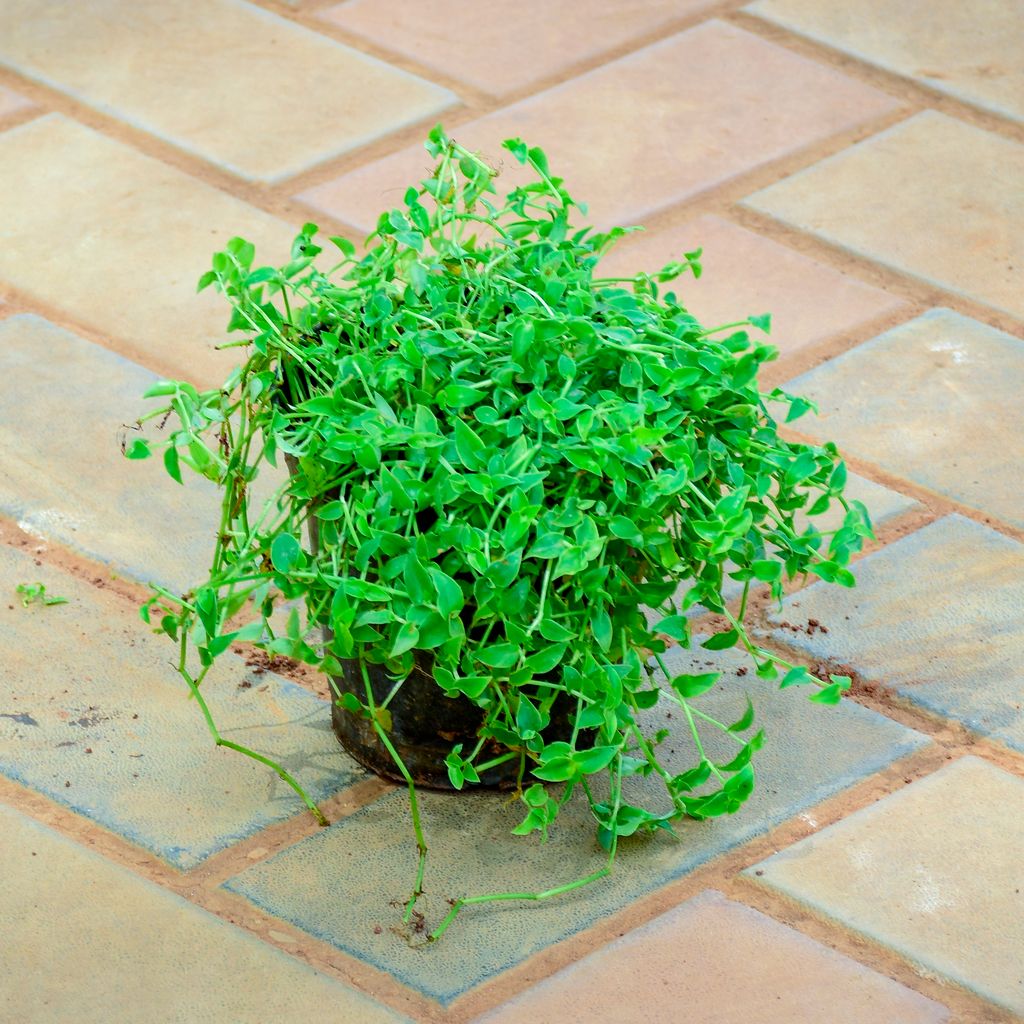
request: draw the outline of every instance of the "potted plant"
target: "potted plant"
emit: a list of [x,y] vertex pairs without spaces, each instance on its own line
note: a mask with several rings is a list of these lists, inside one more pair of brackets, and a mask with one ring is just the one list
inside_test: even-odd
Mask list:
[[[406,921],[421,890],[427,850],[415,787],[512,786],[525,811],[515,834],[546,833],[572,796],[587,800],[608,862],[599,872],[530,897],[550,897],[608,874],[621,837],[736,811],[754,788],[753,756],[762,743],[750,707],[733,723],[718,722],[694,705],[718,674],[654,676],[668,643],[690,644],[687,609],[699,604],[721,615],[728,626],[702,645],[714,651],[742,644],[762,677],[815,686],[811,699],[835,704],[850,680],[816,678],[755,644],[744,625],[749,589],[760,580],[780,598],[784,579],[810,574],[848,586],[854,581],[845,564],[870,531],[864,508],[841,497],[846,471],[833,446],[813,447],[780,438],[770,402],[798,416],[809,403],[757,385],[757,370],[776,350],[749,337],[747,326],[768,331],[767,316],[707,330],[664,285],[685,271],[700,275],[699,250],[655,274],[616,280],[600,276],[599,259],[625,230],[599,232],[576,222],[587,213],[550,171],[544,153],[516,139],[503,144],[535,179],[497,197],[494,169],[435,128],[426,145],[437,167],[397,208],[382,214],[362,256],[342,237],[329,270],[313,224],[303,226],[283,267],[254,266],[253,245],[233,238],[199,282],[226,295],[246,358],[219,389],[202,392],[184,382],[161,382],[146,392],[161,404],[145,417],[174,425],[158,442],[137,437],[126,454],[141,459],[160,449],[168,474],[180,483],[183,466],[217,483],[223,497],[209,575],[183,596],[157,587],[142,616],[179,645],[178,667],[217,741],[277,770],[324,824],[322,814],[282,765],[219,736],[201,689],[218,656],[239,641],[316,666],[332,683],[336,732],[359,761],[408,785],[419,861]],[[690,770],[670,774],[659,757],[660,734],[647,735],[640,715],[659,701],[675,704],[699,754]],[[621,784],[631,773],[661,777],[671,810],[658,812],[628,803]],[[735,757],[716,765],[703,754],[700,733],[718,729],[736,739]],[[833,500],[847,508],[844,524],[827,536],[793,518],[825,511]],[[269,501],[254,501],[252,483],[269,466],[288,470]],[[513,894],[459,898],[429,937],[438,938],[463,906]],[[726,574],[744,585],[736,615],[721,597]],[[275,629],[274,607],[298,600],[306,610]]]

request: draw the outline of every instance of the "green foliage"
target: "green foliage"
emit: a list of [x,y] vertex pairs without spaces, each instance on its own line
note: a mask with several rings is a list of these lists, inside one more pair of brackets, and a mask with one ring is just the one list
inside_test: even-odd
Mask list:
[[27,607],[31,604],[37,602],[45,606],[51,606],[69,603],[69,598],[53,595],[48,595],[44,584],[37,582],[32,584],[22,583],[17,585],[16,592],[22,596],[22,606]]
[[[252,243],[232,238],[199,281],[225,294],[248,355],[221,388],[201,393],[185,382],[161,382],[148,392],[162,404],[146,418],[175,417],[176,425],[161,443],[166,471],[179,483],[184,467],[218,483],[224,497],[210,576],[181,599],[161,590],[143,613],[175,640],[196,646],[202,671],[188,680],[195,692],[214,659],[237,637],[332,672],[346,658],[384,666],[401,682],[418,654],[432,656],[439,688],[478,704],[485,718],[475,749],[454,748],[446,762],[453,786],[473,785],[496,744],[522,765],[520,792],[526,815],[516,833],[547,832],[575,787],[584,790],[602,842],[612,855],[618,838],[665,828],[682,815],[703,818],[736,811],[753,788],[753,709],[728,726],[693,708],[718,676],[676,676],[659,690],[652,677],[669,642],[690,643],[686,610],[698,603],[725,614],[724,581],[763,582],[780,598],[784,580],[807,574],[851,586],[847,562],[870,531],[863,510],[841,498],[845,473],[834,446],[813,447],[781,439],[768,403],[783,403],[792,418],[810,408],[802,399],[757,388],[757,369],[776,352],[741,328],[770,329],[767,314],[709,332],[664,285],[683,272],[700,273],[699,250],[657,273],[602,279],[597,263],[625,230],[597,231],[575,221],[584,210],[550,171],[546,155],[515,138],[504,146],[536,179],[498,199],[491,167],[435,129],[426,146],[438,162],[431,176],[405,193],[402,207],[382,213],[363,257],[344,238],[331,238],[334,254],[323,253],[315,224],[304,225],[282,267],[255,266]],[[695,768],[673,775],[662,765],[641,714],[660,698],[678,705],[697,754]],[[635,808],[622,794],[624,776],[652,773],[663,779],[670,810]],[[325,627],[330,640],[322,645],[294,625],[278,636],[269,619],[278,601],[302,599],[311,628]],[[712,651],[740,644],[772,672],[778,659],[751,643],[741,615],[703,644]],[[795,524],[798,512],[823,513],[834,500],[848,508],[845,523],[830,535]],[[284,459],[288,481],[260,508],[250,498],[253,479]],[[704,756],[700,730],[709,727],[736,741],[736,757],[715,765]],[[543,738],[556,698],[570,706],[571,737]],[[842,687],[792,670],[782,685],[815,682],[821,702],[838,700]],[[365,703],[348,696],[345,706],[387,729],[368,687]],[[259,621],[239,634],[226,624],[246,608],[255,608]],[[152,446],[136,440],[127,457],[144,458]],[[302,531],[316,526],[317,545],[304,548]],[[680,607],[673,599],[683,580],[693,584]],[[535,780],[565,784],[558,799]]]

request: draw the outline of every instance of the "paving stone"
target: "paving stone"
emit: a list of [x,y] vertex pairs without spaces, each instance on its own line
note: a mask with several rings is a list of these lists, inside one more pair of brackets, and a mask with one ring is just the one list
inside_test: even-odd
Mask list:
[[122,424],[132,422],[151,405],[140,398],[158,376],[35,315],[23,314],[0,320],[0,373],[4,381],[5,400],[0,406],[0,511],[16,520],[22,529],[42,539],[54,540],[109,565],[114,571],[145,583],[156,582],[183,592],[202,580],[210,563],[220,504],[216,486],[192,474],[183,476],[184,487],[168,478],[160,458],[130,462],[122,456],[117,435]]
[[682,253],[702,247],[703,274],[696,281],[686,273],[669,286],[701,323],[708,327],[734,322],[748,315],[772,314],[772,330],[768,340],[785,354],[853,328],[866,321],[893,312],[905,306],[901,299],[839,272],[804,255],[716,216],[704,216],[679,228],[629,236],[619,241],[599,267],[600,274],[629,276],[641,271],[652,271],[681,258]]
[[[388,902],[407,898],[417,864],[405,792],[396,792],[228,881],[227,887],[321,939],[379,967],[445,1004],[485,979],[601,919],[635,899],[810,806],[927,742],[924,737],[849,701],[827,711],[789,690],[779,693],[752,675],[735,674],[746,662],[737,652],[691,654],[677,650],[668,655],[670,671],[706,671],[705,664],[718,665],[726,673],[718,688],[702,699],[702,710],[734,720],[745,709],[745,694],[751,694],[769,740],[758,761],[759,786],[740,815],[705,823],[685,822],[678,826],[680,841],[661,834],[646,841],[623,842],[613,876],[550,902],[467,908],[439,944],[413,950],[388,927],[401,916]],[[497,891],[537,891],[588,874],[604,863],[587,805],[572,800],[546,843],[508,835],[522,816],[506,795],[474,792],[455,795],[420,793],[420,802],[430,854],[422,905],[432,928],[449,908],[445,898]],[[691,742],[679,734],[665,745],[667,768],[678,771],[693,764]],[[631,797],[665,805],[654,782],[629,779]],[[680,725],[656,709],[650,713],[650,728]],[[712,757],[727,756],[715,736],[706,735],[706,747]]]
[[895,4],[877,0],[851,5],[835,0],[760,0],[746,10],[880,67],[915,80],[950,95],[1024,122],[1024,58],[1021,45],[1021,7],[1003,0],[976,0],[968,5],[954,0],[915,0]]
[[[500,145],[513,135],[546,149],[551,166],[574,196],[590,204],[590,219],[602,225],[637,222],[656,211],[812,143],[894,109],[895,102],[882,93],[730,25],[712,21],[666,39],[457,129],[456,139],[505,169],[495,185],[502,192],[525,175]],[[361,229],[371,229],[381,209],[400,202],[404,187],[426,176],[432,161],[417,144],[302,193],[300,199]]]
[[160,0],[104,0],[68,5],[58,0],[10,0],[0,8],[0,58],[17,71],[245,177],[274,182],[443,110],[456,100],[451,92],[241,0],[205,0],[200,31],[193,6],[187,3],[168,4]]
[[18,94],[6,88],[0,87],[0,118],[2,118],[31,106],[30,102],[26,99]]
[[0,806],[0,850],[5,872],[0,889],[0,912],[5,923],[5,941],[0,947],[0,973],[9,980],[0,990],[0,1018],[22,1024],[108,1024],[113,1021],[146,1021],[155,1024],[218,1021],[302,1024],[312,1019],[336,1024],[397,1022],[404,1018],[169,892],[9,808]]
[[[1024,527],[1019,484],[1019,453],[1024,447],[1024,410],[1019,399],[1024,382],[1024,341],[946,309],[936,309],[886,332],[788,383],[787,389],[818,402],[821,418],[809,414],[799,421],[800,431],[837,442],[840,448],[943,495],[1000,518],[1015,526]],[[897,387],[877,387],[880,378],[897,382]]]
[[1024,255],[1024,191],[1019,187],[1024,174],[1024,145],[932,111],[926,111],[750,196],[744,203],[847,250],[974,300],[1019,316],[1024,314],[1024,293],[1020,286]]
[[1020,851],[1024,845],[1024,781],[977,758],[966,757],[758,864],[761,883],[777,888],[822,913],[893,948],[918,964],[947,976],[985,998],[1018,1013],[1024,1013],[1024,887],[1021,883]]
[[851,592],[818,583],[788,598],[774,620],[799,626],[811,617],[828,627],[828,634],[776,629],[775,638],[820,657],[851,665],[865,680],[894,687],[900,694],[930,710],[961,720],[971,728],[1024,752],[1024,630],[1019,613],[1024,605],[1024,545],[973,521],[955,515],[944,518],[860,560],[855,567],[858,584]]
[[478,1019],[477,1024],[557,1024],[569,1020],[614,1021],[618,1024],[668,1024],[679,1020],[682,1006],[688,1019],[723,1024],[818,1024],[826,1019],[831,1024],[935,1024],[949,1020],[948,1011],[940,1005],[777,922],[710,889],[521,994],[506,1005]]
[[236,234],[255,242],[258,262],[284,263],[295,231],[284,222],[137,151],[58,115],[48,115],[0,134],[0,241],[0,279],[36,300],[94,328],[128,354],[206,386],[217,386],[239,359],[236,349],[215,353],[212,345],[224,342],[229,306],[212,288],[196,296],[196,280],[209,267],[212,254]]
[[[0,772],[95,821],[182,869],[191,869],[212,854],[272,823],[307,812],[295,793],[269,769],[236,752],[215,747],[198,709],[172,665],[177,650],[168,638],[149,634],[130,603],[34,560],[23,552],[0,546],[0,592],[8,598],[0,606],[0,648],[5,651],[0,719]],[[299,686],[274,675],[249,672],[239,658],[226,654],[204,684],[204,693],[215,721],[225,737],[277,760],[295,775],[314,800],[320,800],[366,775],[341,751],[329,725],[329,706]],[[22,582],[42,582],[50,595],[67,597],[68,605],[23,607],[14,590]]]
[[470,6],[453,0],[424,0],[412,6],[397,0],[349,0],[320,13],[326,20],[429,67],[496,96],[520,90],[656,31],[669,22],[710,7],[712,0],[632,0],[609,5],[605,0],[584,0],[571,5],[551,4],[541,0],[526,0],[517,5],[515,19],[526,31],[510,31],[507,5],[501,0],[480,0]]

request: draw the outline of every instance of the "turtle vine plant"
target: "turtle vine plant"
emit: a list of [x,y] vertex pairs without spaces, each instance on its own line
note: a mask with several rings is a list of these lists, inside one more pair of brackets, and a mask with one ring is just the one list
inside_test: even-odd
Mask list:
[[[811,406],[779,390],[759,391],[758,368],[777,353],[745,329],[769,330],[767,315],[708,330],[663,286],[684,272],[700,275],[699,250],[653,274],[604,278],[598,262],[625,230],[599,231],[576,222],[587,210],[570,196],[541,151],[513,138],[503,145],[532,179],[498,199],[494,169],[436,128],[426,142],[436,168],[378,221],[363,256],[343,237],[330,238],[335,257],[327,261],[312,223],[302,227],[284,267],[254,266],[254,245],[234,237],[199,281],[224,293],[245,359],[219,389],[201,392],[186,382],[160,382],[146,393],[162,402],[143,419],[173,423],[156,441],[138,435],[126,453],[136,459],[160,450],[169,476],[180,483],[184,466],[216,483],[223,497],[209,575],[182,596],[156,586],[142,616],[178,644],[178,668],[216,741],[270,766],[324,823],[321,812],[283,765],[219,735],[202,690],[217,657],[238,641],[315,666],[333,680],[355,665],[362,692],[334,692],[348,714],[364,719],[407,782],[419,861],[405,922],[422,892],[427,846],[415,786],[391,740],[389,705],[417,664],[429,666],[439,694],[463,698],[481,711],[475,742],[455,745],[445,762],[452,787],[461,789],[502,763],[512,769],[524,815],[515,833],[548,832],[570,798],[586,800],[606,859],[598,871],[539,892],[460,895],[428,938],[437,939],[465,905],[505,899],[545,899],[607,875],[623,837],[737,811],[755,787],[753,754],[763,745],[749,701],[737,720],[723,723],[700,706],[719,674],[673,674],[662,661],[668,644],[690,645],[687,609],[699,603],[729,624],[702,644],[710,650],[744,647],[762,678],[813,686],[811,700],[836,704],[849,679],[816,677],[756,644],[744,624],[748,590],[760,580],[779,599],[784,579],[808,574],[849,586],[848,559],[871,531],[863,507],[842,498],[846,470],[833,445],[814,447],[782,439],[772,413],[777,402],[792,420]],[[661,749],[667,734],[646,724],[656,704],[669,705],[696,753],[685,771],[670,770]],[[633,803],[631,775],[661,779],[665,799],[657,807]],[[795,519],[824,512],[835,500],[847,510],[842,526],[826,534]],[[290,470],[268,501],[255,501],[254,479],[287,459]],[[707,730],[735,740],[733,755],[716,762],[706,751]],[[275,604],[303,601],[307,627],[295,612],[276,630]],[[394,684],[382,700],[375,697],[368,672],[383,667]],[[727,576],[744,584],[735,615],[721,595]],[[565,728],[551,730],[561,707]]]

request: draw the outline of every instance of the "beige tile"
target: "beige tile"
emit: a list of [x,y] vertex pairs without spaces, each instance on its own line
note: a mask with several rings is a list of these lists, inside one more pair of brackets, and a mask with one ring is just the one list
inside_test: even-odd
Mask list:
[[31,105],[29,101],[20,95],[6,88],[0,87],[0,118],[27,108]]
[[899,0],[864,0],[852,4],[843,0],[760,0],[747,10],[869,62],[921,82],[943,92],[1024,122],[1024,8],[1015,0]]
[[798,843],[757,866],[762,881],[898,951],[928,969],[940,972],[988,999],[1019,1013],[1024,1012],[1024,895],[1019,854],[1024,845],[1024,781],[981,760],[969,756]]
[[993,307],[1018,315],[1024,313],[1024,145],[929,110],[747,198],[746,204],[841,247]]
[[155,582],[183,593],[205,579],[213,553],[216,525],[220,520],[220,496],[214,484],[191,473],[183,475],[184,487],[169,479],[160,456],[143,461],[125,460],[119,446],[119,429],[156,405],[142,400],[142,393],[159,378],[117,355],[32,315],[13,315],[0,320],[0,378],[3,382],[3,400],[0,404],[0,449],[4,466],[0,475],[0,512],[13,518],[22,530],[43,541],[55,541],[109,566],[110,570],[143,583]]
[[[0,545],[0,650],[4,651],[3,688],[0,692],[0,774],[65,806],[184,871],[197,867],[207,858],[277,822],[298,818],[313,822],[300,798],[273,770],[236,751],[216,747],[200,711],[174,667],[178,647],[165,635],[155,636],[139,617],[137,607],[108,590],[35,561],[27,552]],[[223,736],[277,761],[298,780],[313,801],[320,802],[367,776],[344,752],[330,728],[330,705],[297,684],[269,672],[250,670],[234,653],[224,653],[202,686],[212,716]],[[15,587],[22,583],[42,583],[47,595],[67,598],[67,604],[23,606]]]
[[856,561],[857,586],[852,590],[819,582],[785,598],[781,609],[769,611],[775,641],[797,649],[818,663],[848,665],[865,684],[891,691],[940,718],[955,720],[1024,754],[1024,545],[1000,532],[957,514],[942,518]]
[[959,501],[1024,528],[1019,469],[1020,455],[1024,448],[1024,341],[946,309],[936,309],[894,328],[789,382],[785,389],[817,402],[821,416],[807,415],[798,421],[798,430],[818,438],[834,440],[841,449],[954,500]]
[[0,807],[0,858],[5,866],[0,902],[5,934],[0,949],[0,971],[6,980],[0,991],[0,1019],[21,1024],[106,1024],[141,1021],[151,1024],[272,1021],[276,1024],[305,1024],[312,1019],[325,1024],[396,1024],[404,1018],[170,892],[129,872],[10,808]]
[[617,1024],[669,1024],[683,1020],[721,1024],[822,1024],[939,1024],[949,1019],[948,1011],[940,1005],[777,922],[712,890],[707,891],[521,994],[506,1005],[478,1019],[477,1024],[561,1024],[569,1020],[613,1021]]
[[515,6],[514,20],[510,20],[507,0],[476,0],[471,5],[454,0],[418,0],[414,5],[400,0],[348,0],[321,13],[326,20],[453,78],[498,97],[527,87],[656,30],[665,24],[709,7],[714,0],[579,0],[573,3],[551,3],[547,0],[521,0]]
[[[428,950],[412,948],[388,927],[400,916],[388,902],[407,891],[416,866],[407,794],[397,791],[236,875],[224,885],[267,911],[387,972],[445,1006],[537,952],[589,927],[754,836],[766,831],[926,744],[925,737],[849,700],[825,710],[794,688],[779,693],[776,685],[755,678],[747,652],[671,649],[663,656],[669,674],[722,671],[722,680],[701,699],[699,711],[730,722],[743,712],[748,694],[768,740],[756,757],[757,787],[740,813],[703,822],[675,822],[678,839],[665,834],[621,841],[613,875],[558,899],[466,908],[442,939]],[[430,855],[420,909],[432,929],[448,913],[448,898],[495,891],[528,892],[569,882],[599,868],[605,861],[595,838],[593,817],[580,792],[566,805],[546,841],[508,835],[523,816],[506,794],[476,790],[456,796],[422,792],[419,804]],[[640,727],[649,736],[664,728],[673,733],[660,749],[670,775],[694,765],[695,750],[686,728],[663,701],[643,715]],[[636,776],[625,781],[622,797],[633,805],[655,808],[665,806],[660,780]],[[718,763],[735,755],[735,741],[702,727],[704,751]]]
[[[711,20],[460,128],[455,134],[459,141],[507,169],[515,161],[501,149],[501,141],[513,135],[546,149],[553,172],[565,178],[570,193],[589,204],[593,220],[603,225],[638,222],[652,213],[802,147],[894,109],[895,102],[882,93],[730,25]],[[423,177],[432,162],[417,144],[306,192],[299,198],[362,229],[371,229],[381,209],[399,203],[405,187]],[[506,171],[496,183],[501,190],[518,177]]]
[[70,4],[55,0],[7,0],[0,8],[0,58],[16,70],[242,176],[267,181],[278,180],[442,110],[456,100],[452,93],[242,0],[208,0],[198,7],[186,0],[99,0]]
[[119,350],[156,370],[215,386],[238,360],[238,349],[215,353],[213,346],[226,340],[224,332],[230,310],[225,300],[210,289],[197,296],[196,280],[209,266],[212,253],[237,233],[256,242],[258,262],[284,262],[294,230],[282,221],[158,161],[58,115],[48,115],[0,135],[0,279],[40,303],[95,329]]
[[897,310],[905,305],[900,299],[716,216],[704,216],[679,228],[629,236],[621,240],[600,265],[599,272],[611,275],[631,275],[641,270],[652,271],[681,257],[682,253],[702,247],[702,276],[696,280],[686,273],[669,286],[700,322],[709,327],[768,312],[772,313],[771,341],[783,354],[854,328],[865,321]]

